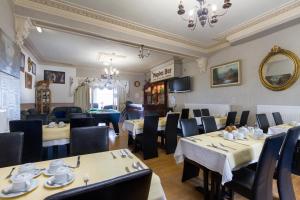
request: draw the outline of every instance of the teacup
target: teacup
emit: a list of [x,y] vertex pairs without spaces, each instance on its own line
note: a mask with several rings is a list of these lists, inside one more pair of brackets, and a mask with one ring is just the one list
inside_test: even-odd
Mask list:
[[245,134],[243,132],[239,132],[236,134],[236,138],[240,140],[243,140],[245,138]]
[[69,181],[71,177],[70,173],[70,169],[67,167],[60,167],[55,171],[54,178],[54,182],[57,184],[61,184],[65,183]]
[[224,138],[228,140],[233,140],[234,139],[234,135],[232,133],[226,132],[228,133],[224,133]]
[[256,128],[254,131],[254,135],[253,133],[254,139],[260,139],[264,134],[262,129]]
[[19,168],[18,172],[21,173],[26,173],[24,172],[29,173],[33,173],[33,172],[36,168],[35,164],[33,163],[27,163],[22,165],[19,167]]
[[22,173],[17,175],[12,178],[12,190],[15,192],[21,192],[26,191],[30,188],[31,184],[32,176],[30,173]]
[[50,122],[48,125],[49,128],[54,128],[56,125],[56,123],[54,122]]
[[292,126],[297,126],[298,122],[297,124],[297,121],[292,121],[288,124]]
[[60,123],[59,121],[58,127],[60,127],[60,128],[65,126],[65,124],[62,120]]
[[54,174],[58,168],[64,166],[64,161],[61,159],[57,159],[59,160],[54,160],[50,162],[48,172],[52,174]]

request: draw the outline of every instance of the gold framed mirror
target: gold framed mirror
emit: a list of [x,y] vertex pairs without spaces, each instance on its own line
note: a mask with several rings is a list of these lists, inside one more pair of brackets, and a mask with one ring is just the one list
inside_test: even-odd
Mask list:
[[260,65],[259,70],[259,74],[260,80],[265,87],[271,90],[275,91],[279,91],[284,90],[290,87],[298,80],[300,72],[300,61],[297,55],[289,50],[283,49],[278,46],[274,46],[268,54],[263,60]]

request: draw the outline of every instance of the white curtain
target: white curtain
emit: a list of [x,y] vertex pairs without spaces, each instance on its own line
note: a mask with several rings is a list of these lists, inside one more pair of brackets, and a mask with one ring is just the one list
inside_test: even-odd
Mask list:
[[124,81],[119,81],[119,84],[117,84],[116,89],[117,89],[118,101],[117,100],[118,106],[118,110],[121,111],[125,108],[127,99],[129,92],[129,83],[130,82],[122,80]]
[[83,112],[87,111],[90,107],[90,89],[88,85],[82,85],[76,88],[74,95],[74,102],[75,106],[76,106],[80,107],[83,111]]

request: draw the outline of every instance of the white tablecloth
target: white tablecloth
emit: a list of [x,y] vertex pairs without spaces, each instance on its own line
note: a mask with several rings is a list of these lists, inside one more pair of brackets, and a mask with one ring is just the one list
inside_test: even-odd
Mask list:
[[[294,127],[296,127],[288,124],[283,124],[281,125],[280,125],[269,127],[268,132],[268,134],[272,135],[281,133],[283,132],[287,133],[289,129]],[[300,135],[298,139],[300,140]]]
[[[256,140],[249,136],[248,135],[248,140],[244,140],[230,141],[223,139],[223,137],[217,136],[222,132],[211,132],[213,133],[198,135],[192,137],[196,138],[196,142],[189,140],[185,138],[181,138],[178,143],[174,156],[177,163],[183,162],[185,157],[196,162],[212,171],[217,172],[222,175],[222,184],[231,181],[233,176],[232,171],[239,169],[241,167],[258,161],[265,139]],[[229,150],[227,152],[207,146],[213,144],[220,147],[220,143],[221,143],[232,148],[223,147],[222,148]],[[236,149],[234,150],[230,148]]]

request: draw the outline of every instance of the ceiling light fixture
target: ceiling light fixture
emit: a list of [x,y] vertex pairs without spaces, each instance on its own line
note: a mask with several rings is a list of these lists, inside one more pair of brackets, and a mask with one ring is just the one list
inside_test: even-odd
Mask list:
[[[188,23],[187,27],[194,31],[198,22],[198,20],[202,27],[203,27],[208,23],[211,27],[216,23],[218,22],[218,18],[226,14],[228,10],[232,5],[232,3],[228,0],[224,0],[223,6],[223,11],[217,12],[218,8],[216,4],[210,4],[205,1],[207,0],[197,0],[199,4],[199,6],[195,6],[194,8],[189,11],[189,15],[187,19],[183,17],[183,20],[187,21]],[[183,1],[181,0],[178,6],[177,14],[181,16],[185,15],[185,9],[183,3]]]
[[145,45],[141,45],[139,49],[139,53],[138,56],[141,60],[142,59],[146,57],[149,57],[150,55],[150,51],[148,48],[147,53],[143,52],[145,51],[144,46]]
[[42,33],[43,32],[41,27],[37,26],[36,25],[36,30],[40,33]]

